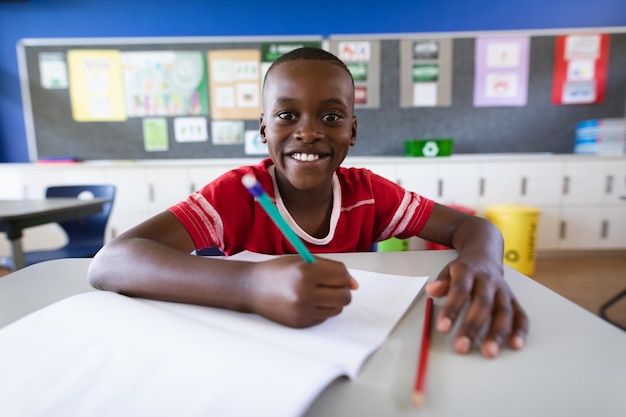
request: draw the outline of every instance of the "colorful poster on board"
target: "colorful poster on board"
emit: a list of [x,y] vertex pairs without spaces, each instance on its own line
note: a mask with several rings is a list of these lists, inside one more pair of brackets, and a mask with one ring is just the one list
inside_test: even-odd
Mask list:
[[400,107],[404,108],[419,107],[431,107],[450,106],[452,99],[452,55],[453,45],[451,39],[435,39],[425,38],[423,39],[403,39],[400,43]]
[[273,42],[263,43],[261,46],[261,80],[263,80],[271,64],[278,58],[286,53],[298,48],[307,46],[310,47],[322,48],[321,41],[292,41],[290,42]]
[[208,141],[208,135],[207,118],[205,117],[200,116],[196,117],[178,117],[174,118],[174,137],[177,142],[204,142]]
[[213,120],[258,120],[261,113],[261,99],[260,50],[214,50],[208,52],[210,93],[211,97],[211,116]]
[[68,82],[68,74],[65,54],[58,52],[43,52],[38,55],[41,85],[44,89],[67,89],[69,85]]
[[565,35],[557,37],[555,43],[555,57],[553,73],[552,104],[557,105],[580,104],[591,104],[603,102],[606,91],[609,44],[609,34],[582,34],[580,35]]
[[128,117],[177,116],[195,116],[208,114],[208,94],[204,53],[191,51],[140,51],[138,52],[122,52],[121,56],[125,103]]
[[337,46],[337,55],[346,65],[350,71],[354,80],[355,88],[355,107],[366,106],[371,100],[369,96],[369,89],[368,81],[370,77],[371,43],[367,41],[340,41]]
[[498,37],[496,38],[477,38],[475,52],[474,107],[524,106],[527,104],[529,67],[529,55],[530,37]]
[[123,121],[127,119],[125,111],[121,73],[120,50],[69,50],[67,54],[69,74],[70,99],[73,119],[78,122],[88,122]]
[[259,130],[255,129],[256,130],[246,130],[244,133],[244,151],[246,155],[267,155],[268,151],[267,144],[262,141]]
[[380,40],[360,40],[346,39],[344,40],[331,40],[329,43],[330,51],[336,55],[344,62],[351,73],[354,80],[355,90],[355,108],[380,108],[381,76]]
[[211,135],[212,143],[215,145],[236,145],[244,143],[245,126],[244,121],[226,120],[219,121],[213,121],[211,125],[212,130]]
[[146,118],[142,119],[142,125],[144,148],[147,152],[168,151],[169,149],[169,145],[168,124],[166,118],[160,117],[154,118]]

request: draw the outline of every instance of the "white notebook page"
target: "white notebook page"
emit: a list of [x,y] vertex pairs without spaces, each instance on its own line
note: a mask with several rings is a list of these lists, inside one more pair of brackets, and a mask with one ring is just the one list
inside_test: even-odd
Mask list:
[[350,270],[361,286],[353,294],[353,300],[340,315],[308,329],[291,329],[254,315],[206,307],[131,298],[108,292],[90,292],[66,299],[32,314],[0,330],[0,410],[7,416],[155,416],[218,416],[269,415],[276,417],[290,417],[302,415],[325,386],[340,375],[356,376],[365,359],[380,346],[407,309],[423,289],[427,278],[395,276]]

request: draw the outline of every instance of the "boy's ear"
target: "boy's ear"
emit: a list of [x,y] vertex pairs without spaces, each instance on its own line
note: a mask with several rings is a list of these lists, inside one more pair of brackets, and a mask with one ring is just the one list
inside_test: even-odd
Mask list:
[[357,116],[355,115],[354,114],[353,118],[351,130],[352,133],[351,134],[350,146],[355,146],[357,137]]
[[263,113],[261,113],[259,121],[260,125],[259,129],[260,137],[262,143],[266,143],[265,130],[266,126],[264,121],[264,117]]

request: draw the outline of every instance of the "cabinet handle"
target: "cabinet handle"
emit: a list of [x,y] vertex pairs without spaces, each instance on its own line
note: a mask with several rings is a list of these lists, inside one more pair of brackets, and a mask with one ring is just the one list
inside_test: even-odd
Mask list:
[[192,194],[195,192],[196,188],[196,186],[194,182],[191,182],[190,184],[190,188],[189,193]]
[[524,176],[521,180],[521,195],[524,196],[526,195],[527,187],[527,178],[525,177]]
[[442,179],[438,179],[438,197],[442,197],[443,193],[443,181]]
[[154,202],[155,198],[154,199],[155,195],[154,186],[151,182],[149,185],[149,200],[150,202]]
[[559,238],[562,240],[566,238],[566,231],[567,227],[566,223],[567,222],[562,220],[560,223]]
[[563,182],[563,195],[568,195],[570,186],[570,178],[569,176],[565,176]]
[[479,185],[479,194],[481,197],[484,196],[485,186],[485,180],[484,178],[480,178]]
[[614,179],[613,175],[608,175],[606,178],[605,190],[605,194],[610,195],[613,191],[613,187]]
[[602,221],[601,230],[601,238],[604,239],[608,238],[609,221],[608,220],[604,220]]

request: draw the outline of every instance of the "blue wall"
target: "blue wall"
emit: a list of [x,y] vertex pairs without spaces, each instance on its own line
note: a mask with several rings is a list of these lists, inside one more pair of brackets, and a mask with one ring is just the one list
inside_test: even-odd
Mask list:
[[404,33],[602,27],[626,26],[626,0],[447,0],[381,1],[380,6],[359,8],[368,2],[359,1],[317,2],[250,1],[146,0],[28,0],[22,1],[0,0],[0,162],[27,162],[28,157],[16,56],[16,44],[21,38],[90,37],[202,36],[311,35],[382,33]]

